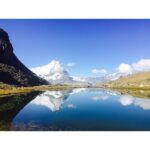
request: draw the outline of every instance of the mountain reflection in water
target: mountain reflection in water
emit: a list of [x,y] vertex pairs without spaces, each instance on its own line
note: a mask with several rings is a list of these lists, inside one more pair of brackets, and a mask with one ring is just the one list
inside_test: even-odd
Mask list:
[[19,111],[23,109],[25,105],[26,105],[39,94],[41,93],[39,92],[34,92],[27,94],[23,94],[11,96],[4,97],[0,97],[0,130],[10,130],[11,123],[14,118],[19,112]]
[[34,105],[38,105],[43,106],[48,108],[52,111],[59,111],[59,110],[61,106],[64,102],[69,96],[70,92],[68,91],[47,91],[43,93],[38,96],[32,101],[31,102],[30,104]]
[[118,93],[120,92],[103,89],[90,89],[80,88],[80,89],[57,91],[47,91],[42,93],[36,92],[25,94],[0,98],[0,130],[13,130],[34,131],[36,130],[55,131],[61,130],[82,131],[129,131],[150,130],[150,99],[138,98],[130,95],[124,94]]

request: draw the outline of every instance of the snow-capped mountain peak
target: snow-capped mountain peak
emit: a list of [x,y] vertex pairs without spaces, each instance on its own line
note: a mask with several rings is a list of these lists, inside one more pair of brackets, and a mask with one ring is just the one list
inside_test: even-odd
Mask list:
[[122,76],[125,76],[125,74],[119,73],[114,73],[106,75],[102,77],[83,77],[71,76],[65,69],[60,61],[56,60],[52,60],[49,64],[42,66],[30,69],[34,72],[34,73],[48,81],[49,83],[54,84],[80,84],[81,85],[85,84],[89,85],[89,84],[93,85],[107,82],[111,81],[116,80]]
[[50,83],[54,84],[58,84],[69,83],[73,82],[72,76],[71,78],[69,74],[69,73],[65,70],[63,66],[60,62],[56,60],[52,60],[49,64],[44,66],[33,68],[31,69],[34,73],[50,82]]
[[32,68],[31,69],[33,72],[39,76],[46,76],[50,74],[54,74],[59,72],[60,73],[64,72],[64,68],[63,68],[61,63],[60,62],[56,60],[52,60],[49,64],[43,66]]

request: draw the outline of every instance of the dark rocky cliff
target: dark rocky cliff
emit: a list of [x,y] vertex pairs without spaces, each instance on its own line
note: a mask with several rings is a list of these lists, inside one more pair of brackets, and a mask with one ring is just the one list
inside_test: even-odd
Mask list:
[[49,84],[45,80],[40,78],[28,69],[15,55],[13,51],[13,47],[9,39],[9,37],[7,33],[2,29],[0,29],[0,82],[5,82],[3,83],[11,84],[19,86],[29,86],[44,85]]

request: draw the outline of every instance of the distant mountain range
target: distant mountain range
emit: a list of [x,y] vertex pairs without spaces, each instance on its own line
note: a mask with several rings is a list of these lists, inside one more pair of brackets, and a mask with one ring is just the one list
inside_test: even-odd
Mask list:
[[47,65],[39,67],[33,68],[31,68],[32,71],[40,77],[46,80],[51,84],[58,84],[75,85],[90,85],[90,83],[89,83],[84,80],[80,78],[71,76],[68,72],[68,71],[64,69],[64,68],[60,62],[56,60],[51,61],[48,65]]
[[47,84],[49,83],[45,80],[39,77],[28,69],[24,64],[20,62],[20,61],[15,55],[13,51],[13,47],[9,39],[9,37],[7,33],[2,29],[0,29],[0,82],[2,82],[7,84],[11,84],[19,86],[33,86]]
[[109,74],[102,77],[77,77],[70,75],[66,69],[64,69],[64,68],[60,62],[56,60],[53,60],[47,65],[39,67],[33,68],[31,68],[32,71],[40,77],[46,80],[50,83],[52,84],[56,84],[79,85],[91,85],[102,84],[111,81],[116,80],[122,76],[124,75],[120,73]]
[[90,77],[84,78],[85,81],[90,83],[94,85],[107,83],[108,82],[113,81],[118,79],[122,76],[126,76],[124,74],[118,73],[114,73],[112,74],[108,74],[104,76],[100,77]]

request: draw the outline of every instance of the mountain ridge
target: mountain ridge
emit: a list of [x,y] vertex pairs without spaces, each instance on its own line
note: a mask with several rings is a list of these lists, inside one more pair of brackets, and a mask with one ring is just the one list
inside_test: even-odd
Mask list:
[[46,80],[50,83],[56,85],[54,84],[74,85],[87,85],[88,87],[89,83],[87,82],[85,82],[77,78],[70,75],[69,73],[58,60],[53,60],[47,65],[46,65],[39,67],[31,68],[32,71],[40,77]]
[[10,84],[20,86],[32,86],[48,84],[45,80],[39,77],[28,69],[17,57],[14,53],[14,50],[12,45],[9,39],[9,37],[8,33],[4,31],[4,30],[0,28],[0,82],[5,82],[3,83]]

